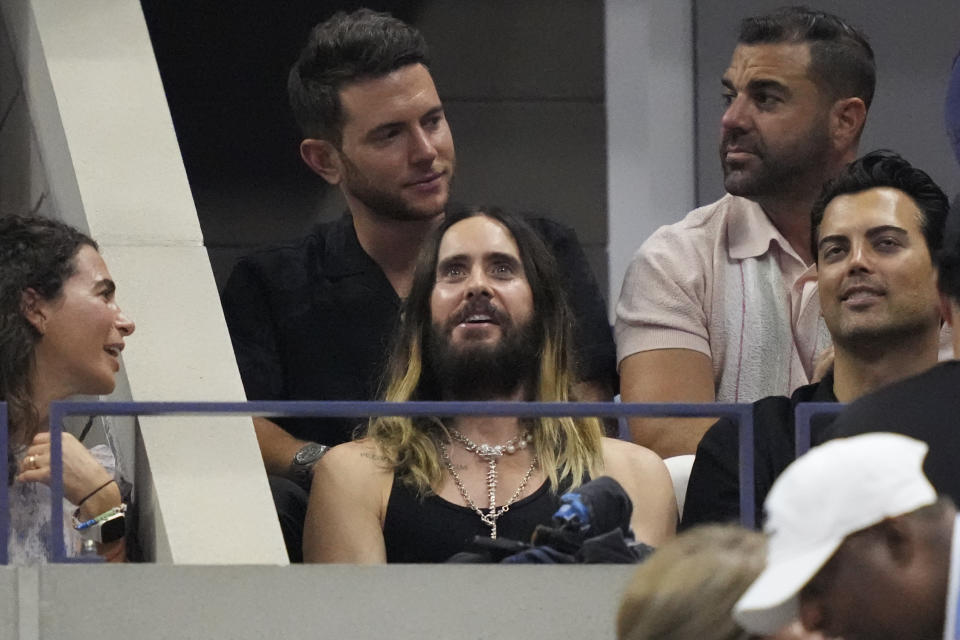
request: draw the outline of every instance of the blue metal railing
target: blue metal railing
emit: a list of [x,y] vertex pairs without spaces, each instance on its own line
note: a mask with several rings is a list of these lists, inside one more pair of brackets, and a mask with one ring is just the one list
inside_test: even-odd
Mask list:
[[840,413],[847,405],[837,402],[804,402],[797,405],[796,417],[794,421],[794,443],[796,454],[798,458],[810,450],[811,433],[810,428],[810,422],[814,416]]
[[816,415],[838,413],[847,405],[840,403],[801,403],[796,406],[795,415],[795,456],[799,457],[808,451],[811,445],[811,418]]
[[[753,408],[748,404],[688,404],[493,402],[410,402],[403,403],[326,401],[259,401],[255,402],[54,402],[50,408],[51,454],[51,523],[63,523],[63,469],[61,436],[63,420],[68,415],[118,415],[133,416],[156,415],[238,415],[268,417],[343,417],[364,418],[382,416],[415,417],[443,416],[582,417],[618,418],[635,417],[727,417],[737,421],[739,428],[740,521],[747,527],[755,527]],[[809,404],[797,406],[797,450],[809,448],[809,422],[812,415],[837,411],[838,405]],[[0,492],[0,564],[6,564],[9,532],[9,488],[5,482]],[[50,527],[48,550],[50,562],[83,562],[88,560],[67,557],[61,525]],[[7,412],[5,403],[0,403],[0,453],[7,450]],[[0,473],[7,469],[7,455],[0,460]]]

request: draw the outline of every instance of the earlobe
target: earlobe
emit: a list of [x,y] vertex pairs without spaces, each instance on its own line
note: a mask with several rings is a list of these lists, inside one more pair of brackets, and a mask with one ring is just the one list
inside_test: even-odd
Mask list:
[[300,145],[300,155],[304,162],[316,173],[333,186],[339,184],[342,178],[342,164],[339,153],[333,144],[325,140],[308,138],[303,140]]
[[39,336],[43,336],[45,332],[47,319],[45,310],[43,306],[43,299],[33,288],[29,288],[23,291],[21,298],[21,309],[24,316],[33,327]]
[[954,327],[956,318],[955,315],[958,310],[948,295],[941,292],[939,295],[940,304],[939,305],[942,319],[952,327]]

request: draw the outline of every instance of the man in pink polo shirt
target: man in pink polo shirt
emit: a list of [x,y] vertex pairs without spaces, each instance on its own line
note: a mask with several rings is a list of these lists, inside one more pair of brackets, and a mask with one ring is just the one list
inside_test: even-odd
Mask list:
[[[617,308],[616,337],[623,400],[634,402],[752,402],[768,395],[786,395],[812,378],[816,356],[829,344],[829,335],[821,320],[810,243],[810,210],[824,183],[854,159],[875,86],[874,54],[862,34],[834,15],[802,8],[786,8],[767,16],[744,19],[730,65],[721,80],[726,108],[722,119],[720,152],[727,195],[710,205],[694,210],[681,222],[660,228],[640,248],[626,274]],[[693,452],[712,419],[636,419],[630,423],[634,440],[665,457]]]

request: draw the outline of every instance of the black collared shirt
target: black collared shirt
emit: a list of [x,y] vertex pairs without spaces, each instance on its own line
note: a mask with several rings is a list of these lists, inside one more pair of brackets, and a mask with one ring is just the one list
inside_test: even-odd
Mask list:
[[[710,522],[738,522],[740,517],[739,496],[739,431],[735,421],[725,418],[715,423],[705,434],[698,447],[685,498],[681,528],[685,529],[698,524]],[[798,388],[790,398],[783,396],[771,396],[753,403],[754,431],[755,523],[761,525],[763,503],[774,481],[795,458],[794,422],[796,405],[803,402],[837,402],[833,389],[833,376],[831,372],[819,382]],[[824,441],[827,428],[835,415],[814,416],[811,422],[811,444],[816,445]]]
[[[364,252],[357,239],[351,216],[346,214],[338,220],[320,225],[306,238],[294,245],[261,251],[239,260],[222,294],[224,311],[248,400],[370,400],[376,398],[390,342],[399,320],[401,301],[378,265]],[[576,320],[575,349],[578,379],[608,383],[615,389],[615,349],[602,297],[573,230],[542,218],[529,218],[528,222],[537,231],[557,260],[561,281]],[[359,421],[355,419],[278,419],[278,423],[297,438],[333,445],[350,440]]]

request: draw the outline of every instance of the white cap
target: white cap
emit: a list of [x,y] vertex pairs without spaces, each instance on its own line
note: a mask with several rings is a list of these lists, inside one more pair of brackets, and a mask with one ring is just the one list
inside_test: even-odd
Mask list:
[[935,502],[938,494],[923,473],[922,464],[928,450],[927,444],[902,435],[889,433],[870,433],[834,440],[814,448],[790,465],[775,482],[764,504],[767,517],[764,528],[768,538],[766,567],[734,607],[734,617],[743,628],[754,634],[773,634],[797,616],[798,594],[832,556],[848,535],[876,524],[889,517],[899,516]]

